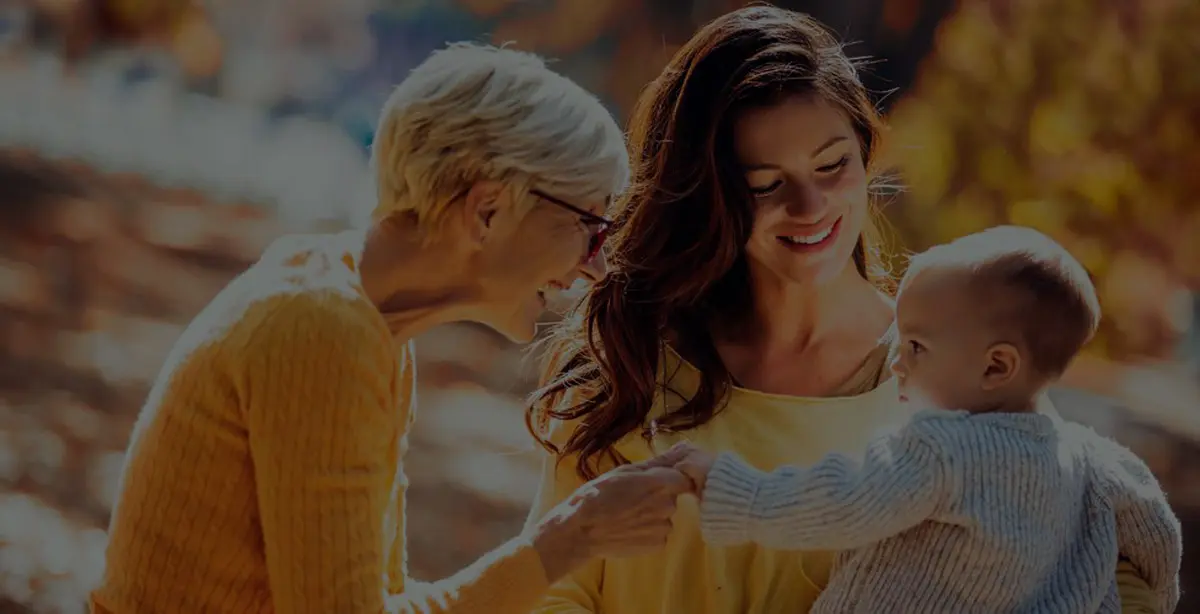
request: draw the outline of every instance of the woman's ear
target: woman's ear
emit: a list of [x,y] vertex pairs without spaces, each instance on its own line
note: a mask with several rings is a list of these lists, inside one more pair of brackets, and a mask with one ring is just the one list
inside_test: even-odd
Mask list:
[[495,181],[481,181],[474,184],[467,192],[463,200],[460,212],[459,220],[462,224],[466,234],[474,245],[480,245],[486,240],[492,228],[492,222],[501,204],[501,197],[503,193],[503,184]]
[[1020,353],[1012,343],[998,343],[988,348],[983,379],[983,389],[988,391],[997,389],[1009,383],[1016,377],[1023,365]]

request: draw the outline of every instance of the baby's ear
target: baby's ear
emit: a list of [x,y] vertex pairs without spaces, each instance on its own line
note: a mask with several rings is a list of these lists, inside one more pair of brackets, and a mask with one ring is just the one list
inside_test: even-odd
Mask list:
[[1020,353],[1015,346],[1010,343],[999,343],[990,347],[987,351],[985,371],[983,375],[983,390],[994,390],[1012,381],[1017,375],[1022,366],[1022,361]]

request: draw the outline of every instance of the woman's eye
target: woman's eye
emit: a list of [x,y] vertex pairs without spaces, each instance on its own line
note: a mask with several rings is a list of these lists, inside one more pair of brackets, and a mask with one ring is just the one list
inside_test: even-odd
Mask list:
[[824,174],[831,174],[839,171],[847,165],[849,161],[849,155],[844,155],[834,163],[819,167],[818,166],[817,172]]
[[919,353],[924,350],[923,346],[919,342],[915,341],[909,341],[910,348],[913,353]]
[[769,185],[761,187],[751,186],[750,189],[754,196],[759,197],[767,196],[777,191],[782,184],[782,180],[777,180]]

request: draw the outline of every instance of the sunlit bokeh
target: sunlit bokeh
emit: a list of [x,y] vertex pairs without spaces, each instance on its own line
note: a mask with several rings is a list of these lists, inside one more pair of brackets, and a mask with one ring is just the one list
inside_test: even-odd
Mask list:
[[[554,58],[553,66],[594,91],[623,119],[641,90],[701,22],[744,3],[731,0],[615,0],[520,2],[513,0],[0,0],[0,472],[0,613],[78,613],[102,570],[102,554],[125,444],[152,377],[183,327],[227,281],[252,263],[271,240],[285,233],[335,230],[364,219],[373,199],[368,157],[377,112],[392,86],[432,50],[451,40],[507,43]],[[1130,445],[1157,472],[1185,526],[1184,600],[1179,612],[1200,612],[1200,558],[1190,548],[1200,524],[1200,176],[1200,4],[1193,0],[960,0],[816,0],[777,4],[811,12],[851,42],[851,54],[875,57],[864,75],[891,122],[883,165],[905,188],[886,198],[898,271],[905,253],[1000,222],[1030,225],[1055,236],[1091,269],[1101,293],[1105,317],[1101,333],[1054,394],[1062,412]],[[534,492],[539,455],[524,430],[522,398],[536,383],[526,351],[476,326],[441,328],[418,340],[421,404],[408,458],[411,566],[415,576],[430,580],[450,574],[518,531]]]

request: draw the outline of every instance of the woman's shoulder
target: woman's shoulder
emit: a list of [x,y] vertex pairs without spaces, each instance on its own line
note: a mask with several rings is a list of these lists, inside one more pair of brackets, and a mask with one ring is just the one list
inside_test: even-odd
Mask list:
[[279,346],[299,347],[309,343],[327,344],[331,342],[369,352],[372,347],[391,353],[394,345],[382,316],[362,292],[353,255],[344,252],[340,235],[292,236],[280,239],[265,252],[262,258],[223,290],[206,309],[202,316],[228,325],[228,336],[241,339],[248,344],[267,343]]
[[391,346],[386,328],[378,314],[364,298],[349,294],[337,288],[318,287],[302,289],[292,292],[280,292],[259,298],[248,306],[243,322],[245,333],[258,339],[280,342],[297,341],[302,337],[338,340],[343,344],[353,346],[372,345]]
[[362,291],[358,265],[361,247],[353,232],[333,235],[289,235],[276,240],[256,263],[238,279],[246,292],[260,294],[262,299],[285,303],[295,299],[299,304],[314,298],[330,309],[350,309],[357,312],[368,308],[375,310]]

